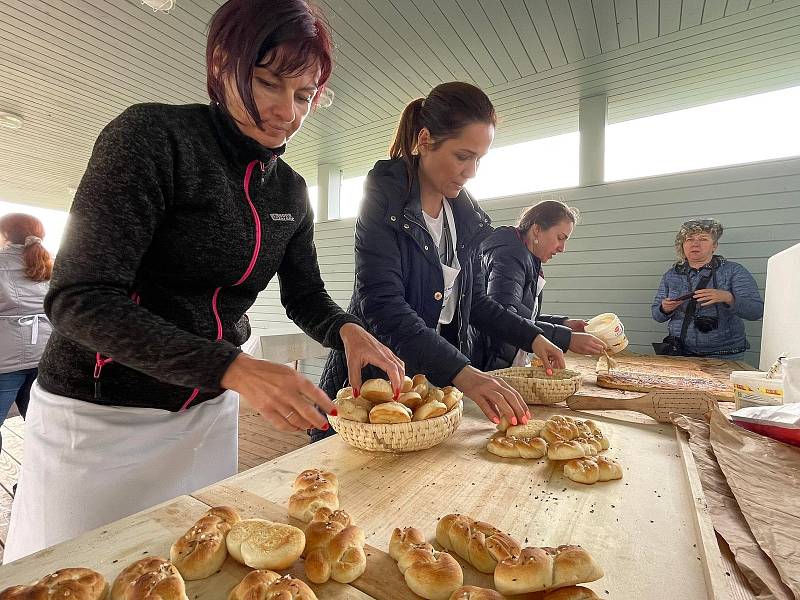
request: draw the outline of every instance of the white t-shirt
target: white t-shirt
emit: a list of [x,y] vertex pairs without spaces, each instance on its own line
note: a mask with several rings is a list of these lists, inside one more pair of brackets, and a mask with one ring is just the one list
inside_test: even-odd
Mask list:
[[443,236],[444,216],[446,212],[451,234],[451,240],[453,245],[454,259],[453,267],[442,264],[445,290],[443,290],[444,302],[439,319],[439,324],[447,324],[451,323],[457,309],[458,303],[460,265],[454,251],[457,247],[456,232],[452,210],[449,201],[445,200],[443,204],[443,208],[435,219],[423,211],[423,215],[428,230],[438,250]]

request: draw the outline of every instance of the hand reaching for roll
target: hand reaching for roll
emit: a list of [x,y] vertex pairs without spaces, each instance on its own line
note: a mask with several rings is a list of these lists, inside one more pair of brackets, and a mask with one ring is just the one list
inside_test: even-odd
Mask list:
[[530,413],[520,394],[503,380],[482,372],[470,366],[466,366],[453,378],[453,383],[478,405],[487,417],[497,425],[504,416],[511,424],[524,423],[530,418]]
[[544,336],[540,334],[535,337],[532,346],[532,352],[542,361],[542,365],[548,375],[552,375],[553,369],[562,369],[566,367],[563,351]]
[[222,387],[239,392],[276,429],[289,432],[314,428],[328,429],[329,425],[317,407],[328,413],[335,412],[333,404],[326,394],[298,371],[286,366],[255,358],[241,352],[230,365],[224,375],[221,382]]
[[359,394],[362,382],[361,375],[362,368],[371,365],[378,367],[386,373],[392,385],[395,397],[399,394],[405,375],[405,364],[392,351],[361,327],[352,323],[348,323],[340,328],[340,334],[344,347],[347,363],[349,384],[354,390],[356,398]]
[[587,355],[598,355],[604,352],[607,346],[604,342],[592,334],[573,332],[571,338],[568,350],[576,354]]

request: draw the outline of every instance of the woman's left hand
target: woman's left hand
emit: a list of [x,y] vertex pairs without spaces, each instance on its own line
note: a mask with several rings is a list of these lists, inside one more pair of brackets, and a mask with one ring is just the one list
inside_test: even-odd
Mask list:
[[588,323],[587,321],[579,319],[568,319],[562,324],[575,332],[581,333],[585,331],[585,328]]
[[734,302],[734,297],[730,292],[723,290],[713,288],[699,289],[695,292],[693,297],[697,300],[700,306],[706,306],[721,303],[725,303],[732,306]]
[[339,332],[344,346],[348,370],[349,383],[357,397],[362,384],[361,373],[362,368],[368,365],[376,366],[387,373],[396,397],[399,395],[405,373],[405,367],[403,361],[395,355],[392,351],[361,327],[353,323],[347,323],[341,327]]

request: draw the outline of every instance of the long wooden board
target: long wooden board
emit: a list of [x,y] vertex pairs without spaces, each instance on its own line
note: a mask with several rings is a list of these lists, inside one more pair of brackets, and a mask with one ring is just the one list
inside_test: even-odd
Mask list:
[[[709,571],[709,565],[718,564],[718,549],[700,542],[696,521],[707,523],[707,514],[698,514],[695,495],[690,487],[673,427],[622,422],[600,416],[596,419],[612,441],[611,455],[623,461],[625,479],[591,486],[572,483],[551,462],[502,459],[486,453],[485,444],[494,429],[469,402],[461,426],[449,440],[426,451],[402,454],[372,453],[352,448],[336,436],[236,476],[220,485],[285,506],[296,474],[309,467],[326,468],[338,473],[340,503],[364,529],[369,545],[386,552],[393,527],[416,526],[433,538],[438,517],[457,511],[495,524],[529,546],[580,543],[594,555],[607,574],[603,579],[587,585],[604,598],[647,598],[651,600],[673,600],[676,582],[680,581],[681,597],[696,599],[727,598],[724,588],[719,592],[708,585],[708,577],[717,581],[723,574]],[[223,488],[216,485],[197,493],[196,497],[216,500]],[[538,418],[567,410],[533,407]],[[379,600],[395,599],[395,589],[384,590]],[[384,575],[395,584],[390,569]]]
[[[12,585],[27,584],[61,568],[70,567],[88,567],[100,572],[111,583],[121,570],[131,563],[146,556],[160,556],[168,559],[171,546],[210,506],[190,496],[182,496],[172,501],[118,521],[105,527],[87,533],[75,539],[49,548],[0,568],[0,590]],[[238,563],[229,557],[219,572],[207,579],[186,582],[187,596],[193,600],[223,600],[251,569]],[[350,586],[331,582],[320,586],[309,583],[320,599],[343,600],[369,600],[370,597]],[[304,571],[298,563],[289,573],[305,580]]]

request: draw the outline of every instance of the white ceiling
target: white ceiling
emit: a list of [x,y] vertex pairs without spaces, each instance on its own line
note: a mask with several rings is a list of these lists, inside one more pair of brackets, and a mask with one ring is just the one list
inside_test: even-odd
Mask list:
[[[438,82],[458,79],[472,81],[489,92],[501,115],[497,145],[576,130],[578,98],[603,93],[609,95],[609,119],[613,122],[742,95],[800,84],[800,0],[376,0],[328,0],[320,2],[335,32],[337,66],[330,86],[335,92],[334,105],[313,115],[287,149],[286,160],[313,185],[318,162],[338,163],[346,176],[362,174],[385,153],[400,111],[409,100],[426,93]],[[99,130],[126,107],[137,102],[205,103],[204,28],[220,0],[178,0],[170,14],[155,13],[137,0],[0,0],[0,110],[21,114],[27,122],[21,130],[0,129],[0,199],[63,208],[70,203],[68,188],[77,186]]]

